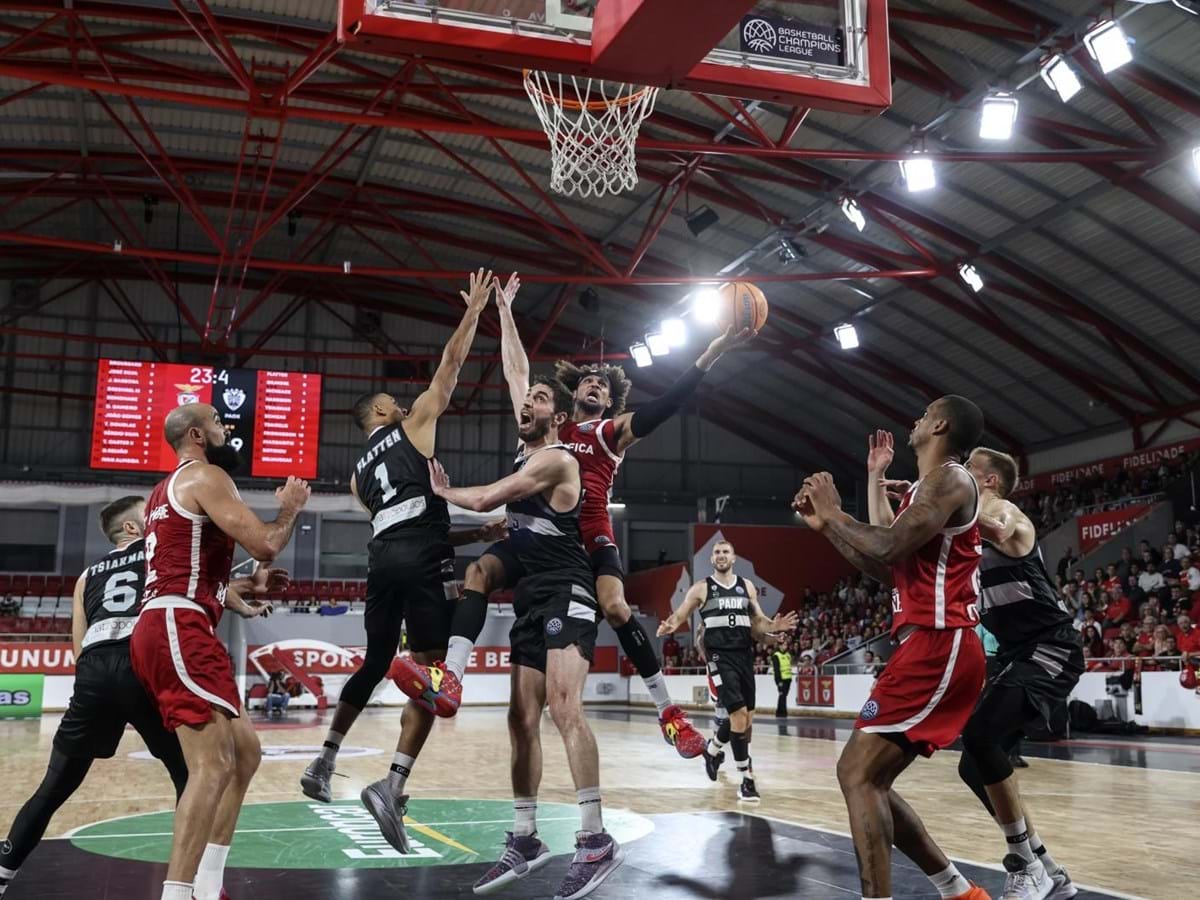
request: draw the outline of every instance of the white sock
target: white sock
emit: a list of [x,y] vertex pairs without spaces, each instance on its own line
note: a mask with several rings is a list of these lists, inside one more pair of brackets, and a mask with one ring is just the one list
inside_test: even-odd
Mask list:
[[950,863],[948,867],[940,872],[927,876],[932,884],[938,890],[940,898],[952,898],[967,893],[970,889],[971,885],[960,873],[954,864]]
[[726,745],[714,736],[708,741],[708,754],[714,756],[723,749]]
[[17,871],[0,866],[0,897],[2,897],[12,879],[16,877]]
[[450,636],[445,663],[446,669],[452,673],[461,681],[465,674],[465,670],[474,647],[474,642],[462,636]]
[[1006,839],[1007,852],[1017,854],[1028,864],[1035,862],[1037,858],[1031,847],[1024,817],[1020,817],[1015,822],[1000,825]]
[[656,707],[660,717],[666,708],[673,705],[661,671],[649,677],[642,679]]
[[321,754],[321,758],[330,763],[334,763],[345,735],[331,730],[329,730],[326,736]]
[[161,900],[191,900],[192,896],[192,885],[187,883],[168,881],[164,881]]
[[1048,874],[1053,875],[1058,873],[1061,868],[1054,860],[1036,832],[1030,832],[1029,837],[1030,847],[1041,861]]
[[220,900],[225,865],[230,849],[229,845],[222,845],[207,843],[195,877],[193,892],[197,900]]
[[513,831],[514,836],[530,836],[536,833],[537,797],[514,797],[514,811],[515,817]]
[[415,763],[415,757],[398,752],[397,751],[393,758],[393,762],[389,770],[388,783],[393,796],[398,798],[404,793],[407,780]]
[[581,830],[588,833],[599,833],[603,831],[600,788],[599,786],[577,790],[577,801],[580,807],[581,819]]

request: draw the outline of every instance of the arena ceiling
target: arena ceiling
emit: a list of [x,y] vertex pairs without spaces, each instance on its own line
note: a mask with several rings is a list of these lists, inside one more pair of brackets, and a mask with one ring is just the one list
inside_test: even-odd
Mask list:
[[[950,391],[977,398],[988,415],[990,440],[1023,451],[1104,428],[1130,426],[1144,446],[1164,421],[1200,423],[1200,178],[1192,152],[1200,142],[1200,19],[1171,4],[1064,0],[894,0],[890,4],[894,105],[877,119],[665,91],[642,133],[639,187],[616,199],[578,201],[549,194],[549,155],[517,72],[488,65],[367,54],[335,40],[333,0],[9,0],[0,10],[0,278],[55,286],[0,312],[5,354],[20,354],[24,320],[81,285],[97,281],[129,324],[127,341],[161,355],[235,353],[244,365],[307,303],[371,307],[442,325],[457,321],[460,273],[480,265],[523,273],[522,329],[536,359],[571,354],[621,356],[699,280],[737,276],[758,281],[770,297],[772,318],[752,349],[710,377],[702,412],[799,467],[859,468],[867,428],[906,429],[928,399]],[[1112,10],[1134,41],[1134,61],[1105,76],[1081,46],[1083,31]],[[996,87],[1021,88],[1016,135],[999,149],[978,137],[980,99]],[[122,284],[150,284],[178,313],[186,334],[166,340],[121,295]],[[895,163],[917,139],[937,159],[938,187],[922,194],[907,193]],[[1051,51],[1069,56],[1085,84],[1066,104],[1036,78],[1039,61]],[[669,357],[636,376],[650,390],[666,385],[683,361]],[[504,392],[471,390],[455,406],[460,415],[499,403]],[[181,299],[178,284],[223,285],[212,305]],[[837,208],[846,193],[856,196],[868,223],[860,234]],[[706,204],[720,220],[695,238],[684,215]],[[862,346],[843,352],[832,333],[843,322],[855,323]],[[116,345],[74,336],[71,353],[98,355]],[[986,285],[976,294],[956,274],[961,263],[975,265]],[[600,314],[578,302],[589,285],[599,293]],[[780,258],[781,237],[799,249],[797,260]],[[384,358],[364,339],[362,358]],[[500,378],[490,362],[480,382]]]

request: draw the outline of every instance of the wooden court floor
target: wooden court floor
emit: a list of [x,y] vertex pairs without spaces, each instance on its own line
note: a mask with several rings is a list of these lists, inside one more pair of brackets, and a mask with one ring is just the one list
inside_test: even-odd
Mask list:
[[[281,723],[267,723],[256,714],[267,756],[251,788],[229,865],[272,870],[283,884],[296,873],[287,893],[230,889],[234,897],[382,897],[385,884],[432,896],[467,896],[477,869],[455,874],[432,863],[484,864],[494,859],[509,818],[508,742],[501,708],[466,708],[456,719],[439,723],[410,777],[412,835],[423,848],[421,859],[392,859],[356,802],[362,786],[385,775],[399,727],[399,710],[369,709],[347,739],[333,787],[336,803],[323,809],[300,795],[297,778],[323,738],[324,726],[312,711],[294,711]],[[737,840],[767,845],[774,866],[776,849],[785,845],[820,862],[790,896],[855,897],[845,811],[834,774],[847,723],[757,719],[751,752],[762,804],[739,810],[732,774],[710,783],[699,760],[683,761],[662,741],[652,717],[640,711],[600,708],[590,714],[602,755],[602,787],[609,828],[623,837],[628,849],[659,847],[649,871],[665,886],[707,871],[708,887],[692,885],[684,896],[777,896],[773,888],[743,892],[723,883],[722,869],[738,869]],[[1149,756],[1118,741],[1080,741],[1078,759],[1034,759],[1020,775],[1039,833],[1076,882],[1112,894],[1167,900],[1194,896],[1200,873],[1200,739],[1177,738],[1155,744]],[[169,836],[170,782],[156,761],[137,758],[142,743],[129,730],[115,759],[96,763],[83,787],[51,823],[49,840],[32,856],[5,900],[44,897],[151,898]],[[998,831],[955,773],[959,754],[950,750],[914,764],[897,785],[949,856],[994,867],[1004,852]],[[57,717],[48,715],[40,722],[0,722],[0,770],[6,789],[0,802],[0,827],[6,828],[42,775]],[[547,716],[542,724],[546,771],[541,793],[543,833],[550,829],[565,848],[575,827],[573,790],[558,734]],[[112,890],[72,885],[64,871],[98,858],[106,860]],[[652,890],[632,881],[621,891],[621,870],[597,897],[644,896]],[[927,884],[913,876],[901,896],[932,896]],[[396,880],[398,869],[431,863],[404,883]],[[541,896],[517,887],[505,895]],[[722,828],[729,829],[729,845],[719,842]]]

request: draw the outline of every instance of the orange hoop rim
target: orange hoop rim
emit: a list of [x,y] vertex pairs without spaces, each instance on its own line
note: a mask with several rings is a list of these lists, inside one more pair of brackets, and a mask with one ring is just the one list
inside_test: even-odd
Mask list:
[[[547,101],[558,105],[565,109],[575,111],[586,109],[590,112],[603,112],[614,107],[625,107],[640,99],[652,90],[657,90],[652,86],[645,86],[627,96],[611,100],[602,100],[583,102],[556,96],[541,89],[540,85],[536,79],[531,82],[529,78],[530,73],[545,71],[541,70],[522,69],[527,85],[533,83],[535,91]],[[612,79],[592,79],[604,81]],[[576,76],[565,76],[573,78]]]

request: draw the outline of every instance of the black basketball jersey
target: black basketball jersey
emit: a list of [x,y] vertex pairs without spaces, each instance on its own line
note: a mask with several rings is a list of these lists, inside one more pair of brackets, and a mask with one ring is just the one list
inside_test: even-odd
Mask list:
[[985,542],[980,563],[981,607],[981,620],[985,628],[997,638],[1002,653],[1034,640],[1052,630],[1072,623],[1072,617],[1060,600],[1046,571],[1039,543],[1035,541],[1032,550],[1023,557],[1015,558],[1003,554],[992,544]]
[[368,438],[362,455],[355,465],[355,484],[358,497],[371,513],[374,538],[401,537],[421,533],[437,540],[446,540],[450,526],[449,511],[445,501],[433,494],[429,476],[428,459],[415,448],[400,424],[379,427]]
[[[584,493],[581,482],[579,499],[571,510],[564,512],[555,511],[540,493],[508,504],[507,510],[508,545],[515,554],[525,572],[531,576],[557,571],[586,586],[592,583],[590,561],[584,548],[579,522]],[[571,452],[560,442],[537,449],[528,455],[519,454],[514,463],[514,472],[519,471],[533,455],[545,452]]]
[[725,587],[710,576],[705,579],[706,597],[699,611],[705,628],[703,640],[706,650],[738,650],[752,647],[750,598],[745,580],[737,575],[732,586]]
[[84,574],[83,605],[87,627],[82,643],[81,655],[94,647],[127,641],[132,633],[139,612],[145,577],[145,556],[144,541],[139,539],[122,548],[112,550],[102,559],[88,567]]

